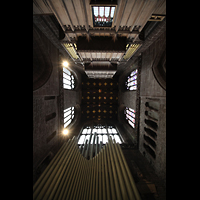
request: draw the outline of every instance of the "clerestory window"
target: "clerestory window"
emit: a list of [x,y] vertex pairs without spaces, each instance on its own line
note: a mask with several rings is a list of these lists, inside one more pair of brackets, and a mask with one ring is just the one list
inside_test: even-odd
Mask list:
[[[98,145],[101,141],[103,143],[101,144],[106,144],[108,141],[108,136],[111,136],[112,138],[113,139],[120,144],[122,143],[122,141],[119,134],[117,130],[114,126],[110,125],[108,126],[102,125],[98,124],[100,125],[88,126],[84,127],[80,136],[78,142],[79,145],[84,144],[86,140],[88,140],[88,144],[90,139],[90,144],[94,143],[93,142],[94,134],[96,133],[95,145],[97,142],[97,135],[98,137]],[[91,140],[90,138],[91,136]]]
[[64,128],[66,128],[72,121],[74,117],[74,107],[70,107],[64,110]]
[[114,15],[115,10],[115,6],[92,6],[93,19],[94,27],[111,27],[112,25],[112,23]]
[[133,128],[135,128],[135,110],[134,110],[131,108],[126,107],[124,111],[126,118],[126,119],[128,122],[132,127]]
[[73,90],[75,86],[75,80],[73,75],[67,68],[63,67],[63,88],[71,90]]
[[138,70],[136,68],[135,70],[131,72],[129,76],[128,75],[127,80],[125,84],[127,90],[136,90],[137,88],[137,74]]

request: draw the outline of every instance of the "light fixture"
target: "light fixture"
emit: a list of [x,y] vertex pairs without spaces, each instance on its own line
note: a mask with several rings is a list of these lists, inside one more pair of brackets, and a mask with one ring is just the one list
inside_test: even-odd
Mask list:
[[64,129],[63,132],[64,135],[67,135],[68,134],[68,130],[66,129]]
[[68,66],[68,62],[67,61],[63,61],[63,63],[62,63],[64,67],[67,67]]

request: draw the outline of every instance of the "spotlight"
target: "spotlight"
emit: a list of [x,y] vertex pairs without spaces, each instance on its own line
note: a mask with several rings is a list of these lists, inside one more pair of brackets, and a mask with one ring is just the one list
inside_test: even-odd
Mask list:
[[63,66],[66,67],[68,66],[68,62],[67,61],[63,61]]
[[63,132],[64,135],[67,135],[68,134],[68,130],[66,129],[64,129]]

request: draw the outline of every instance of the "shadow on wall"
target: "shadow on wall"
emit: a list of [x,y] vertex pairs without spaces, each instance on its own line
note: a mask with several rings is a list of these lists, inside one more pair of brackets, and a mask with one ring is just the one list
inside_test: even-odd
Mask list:
[[48,80],[49,79],[52,72],[53,68],[50,57],[49,56],[45,47],[44,43],[41,38],[37,30],[36,31],[36,27],[33,26],[33,91],[38,89],[44,85]]
[[163,45],[162,49],[164,49],[164,51],[161,51],[154,61],[152,68],[152,72],[153,72],[155,78],[160,86],[165,90],[166,90],[166,45]]

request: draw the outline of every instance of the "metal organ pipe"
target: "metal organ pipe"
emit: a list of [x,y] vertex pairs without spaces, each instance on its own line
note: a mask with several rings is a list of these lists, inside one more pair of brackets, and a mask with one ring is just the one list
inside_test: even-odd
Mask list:
[[87,158],[89,153],[89,150],[91,142],[92,137],[92,133],[90,133],[90,136],[89,141],[87,147],[87,149],[85,153],[85,157]]
[[86,139],[82,152],[82,155],[84,155],[86,147],[87,147],[87,144],[88,140]]
[[[116,183],[119,183],[118,187],[121,192],[122,196],[123,197],[125,198],[123,199],[128,199],[126,188],[125,186],[123,177],[121,169],[119,164],[117,165],[115,165],[115,163],[119,163],[117,156],[115,152],[113,143],[111,141],[110,143],[110,148],[113,155],[113,161],[115,162],[113,162],[116,168],[116,175],[118,178],[118,182]],[[119,199],[120,199],[118,195],[117,195]]]
[[92,158],[94,146],[96,137],[96,133],[95,131],[93,138],[93,140],[90,152],[90,160]]
[[98,151],[98,145],[99,137],[98,136],[96,137],[97,139],[95,151],[95,157],[97,155]]
[[125,168],[126,171],[128,175],[129,180],[131,184],[135,197],[135,199],[140,200],[141,200],[139,193],[137,189],[133,178],[130,171],[127,163],[125,159],[122,151],[120,145],[115,143],[116,144],[118,149],[120,153],[121,158],[123,161]]
[[[90,135],[89,142],[86,140],[81,154],[77,144],[77,138],[70,139],[66,142],[63,145],[36,182],[33,187],[33,200],[42,200],[46,199],[51,200],[64,200],[68,199],[81,200],[114,200],[118,199],[127,200],[141,200],[140,196],[121,149],[120,145],[109,137],[108,142],[101,148],[97,152],[97,147],[102,146],[102,141],[99,145],[99,137],[95,134],[92,145],[90,144],[91,140],[91,136]],[[86,159],[89,153],[90,148],[90,160]],[[92,157],[92,156],[94,151],[96,156]],[[94,143],[97,138],[96,147]]]
[[130,183],[128,175],[124,166],[123,160],[121,158],[117,147],[116,144],[115,139],[114,142],[115,145],[113,145],[114,149],[115,153],[116,152],[119,164],[119,166],[121,170],[121,174],[123,178],[124,182],[124,185],[128,192],[129,198],[129,199],[133,199],[134,200],[135,198],[133,191],[131,187],[131,183]]

